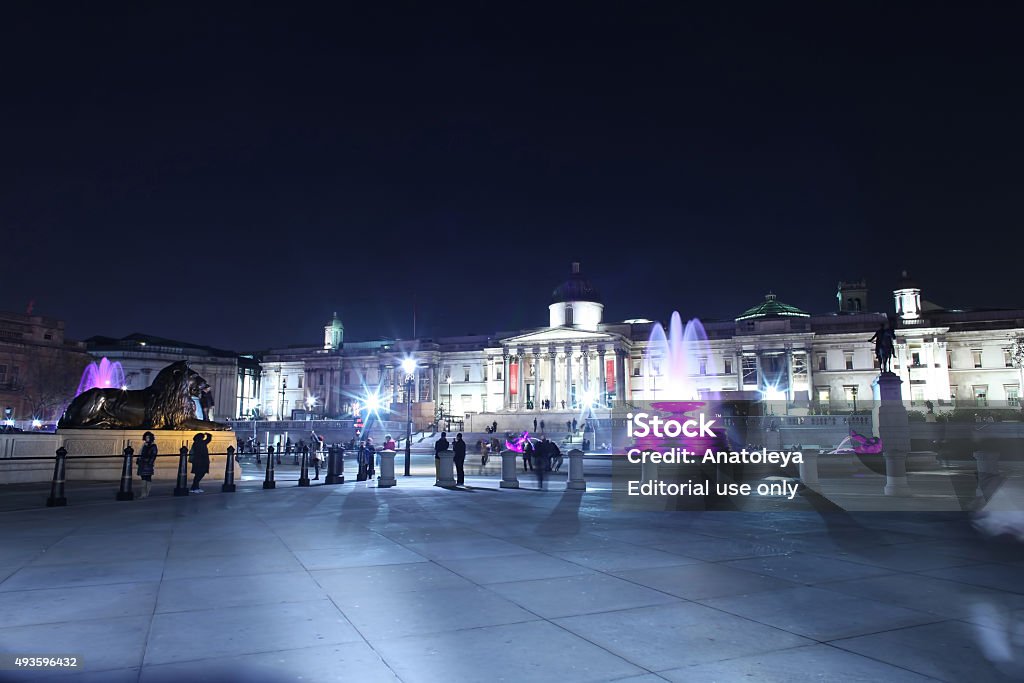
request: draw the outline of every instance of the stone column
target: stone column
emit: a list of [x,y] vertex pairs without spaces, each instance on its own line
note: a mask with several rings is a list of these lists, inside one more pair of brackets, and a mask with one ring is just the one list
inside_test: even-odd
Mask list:
[[547,355],[549,362],[549,380],[550,384],[549,391],[549,401],[552,409],[556,408],[556,350],[554,346],[549,346]]
[[582,375],[581,379],[582,387],[582,392],[587,393],[589,390],[590,373],[589,375],[589,346],[585,344],[581,346],[582,356]]
[[524,370],[525,360],[525,351],[519,348],[516,355],[517,359],[517,372],[518,376],[517,387],[517,409],[525,409],[525,374]]
[[787,376],[788,380],[787,387],[787,399],[786,412],[788,415],[788,405],[795,399],[793,384],[794,379],[793,368],[793,359],[794,355],[791,345],[787,344],[785,348],[785,352],[787,363]]
[[540,388],[541,360],[541,351],[540,347],[534,347],[532,357],[533,358],[532,365],[534,373],[533,391],[532,393],[534,410],[539,410],[540,406],[540,401],[539,392]]
[[398,404],[398,376],[397,367],[393,365],[391,368],[392,392],[392,405]]
[[567,409],[572,409],[572,355],[573,351],[571,346],[567,345],[565,348],[566,366],[566,378],[564,392],[566,405]]
[[626,393],[626,372],[627,355],[621,350],[616,350],[616,398],[620,403],[627,400]]
[[394,469],[396,452],[392,450],[384,450],[379,452],[380,466],[380,473],[378,477],[378,488],[392,487],[397,485]]
[[503,358],[503,409],[508,410],[511,404],[510,383],[509,379],[510,363],[510,358],[507,349],[503,349],[502,360]]
[[815,405],[816,399],[812,371],[812,364],[814,360],[811,349],[807,348],[804,352],[805,354],[808,397],[809,405]]
[[569,464],[567,490],[586,490],[586,482],[584,477],[583,462],[583,452],[578,449],[573,449],[568,452]]
[[606,351],[605,346],[599,346],[598,351],[598,355],[600,367],[598,374],[600,385],[598,393],[599,399],[599,406],[606,407],[607,403],[606,399],[607,395],[607,386]]
[[510,450],[504,450],[500,453],[502,461],[502,478],[499,485],[500,488],[519,488],[519,484],[517,474],[517,461],[520,456],[520,454]]

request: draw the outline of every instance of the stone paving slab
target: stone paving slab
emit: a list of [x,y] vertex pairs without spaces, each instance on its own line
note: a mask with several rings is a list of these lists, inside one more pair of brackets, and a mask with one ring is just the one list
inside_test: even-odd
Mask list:
[[486,480],[469,478],[477,492],[444,491],[417,476],[384,490],[365,483],[270,490],[246,484],[238,492],[118,503],[105,496],[64,507],[0,511],[0,652],[80,655],[84,669],[73,676],[50,671],[0,672],[0,681],[284,681],[735,681],[966,681],[1016,680],[1024,657],[1024,583],[1019,545],[981,538],[962,513],[701,512],[621,513],[612,511],[608,489],[579,492],[490,490]]

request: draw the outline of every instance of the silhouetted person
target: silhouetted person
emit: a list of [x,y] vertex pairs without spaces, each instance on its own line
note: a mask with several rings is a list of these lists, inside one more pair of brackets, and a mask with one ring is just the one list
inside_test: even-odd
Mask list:
[[453,446],[454,456],[454,463],[456,471],[456,481],[457,485],[464,485],[464,481],[465,475],[464,470],[464,466],[466,454],[466,444],[460,431],[456,436]]
[[540,428],[541,432],[544,432],[545,430],[545,424],[544,420],[541,420],[540,423]]
[[140,498],[144,498],[150,496],[152,477],[155,471],[155,465],[158,453],[157,447],[154,441],[154,434],[148,431],[143,434],[143,444],[138,457],[137,465],[138,473],[142,481],[142,490]]
[[577,429],[578,423],[576,418],[574,417],[571,422],[572,430],[574,433]]
[[527,440],[524,446],[523,454],[524,466],[524,472],[529,471],[533,466],[533,461],[535,450],[533,443],[529,440]]
[[547,445],[542,440],[532,451],[533,469],[536,473],[538,486],[538,490],[543,490],[545,487],[545,479],[546,471],[548,466],[547,461]]
[[189,456],[192,463],[192,472],[194,476],[193,482],[191,488],[191,492],[196,493],[204,493],[199,485],[203,477],[209,472],[210,460],[208,445],[212,440],[212,435],[208,433],[199,433],[194,436],[193,443]]
[[533,431],[536,432],[537,430],[538,425],[538,421],[537,418],[534,418],[533,421]]
[[449,443],[446,437],[446,432],[441,432],[440,438],[436,441],[434,446],[435,454],[435,466],[436,480],[440,480],[440,453],[447,451],[449,448]]
[[256,463],[261,465],[261,452],[262,446],[258,439],[255,443],[255,447]]

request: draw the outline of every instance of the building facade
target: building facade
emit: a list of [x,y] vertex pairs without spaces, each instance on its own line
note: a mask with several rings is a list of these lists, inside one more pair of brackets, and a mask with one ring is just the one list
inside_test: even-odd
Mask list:
[[38,428],[55,423],[74,394],[83,370],[91,360],[83,343],[65,339],[64,321],[53,318],[28,314],[0,313],[0,407],[3,411],[2,420],[6,425],[26,429]]
[[[668,397],[670,386],[657,346],[650,343],[657,324],[645,319],[604,322],[601,296],[575,263],[567,280],[553,291],[545,327],[485,335],[411,340],[387,339],[346,343],[338,315],[325,327],[323,345],[269,350],[261,359],[263,378],[259,400],[265,415],[288,419],[308,413],[324,417],[348,417],[365,406],[402,415],[410,398],[420,415],[467,417],[580,410],[583,405],[608,410],[618,403]],[[918,285],[905,277],[893,294],[893,313],[869,311],[866,283],[838,283],[836,311],[812,315],[771,295],[731,320],[703,322],[706,339],[690,347],[696,350],[688,369],[688,382],[703,396],[756,395],[785,404],[785,410],[798,414],[842,412],[871,407],[874,380],[879,374],[872,336],[888,320],[895,327],[897,343],[892,368],[902,379],[905,400],[924,409],[926,402],[936,411],[958,406],[1019,405],[1021,370],[1013,356],[1024,335],[1024,310],[946,310],[922,300]],[[411,373],[402,366],[408,358],[416,363]]]

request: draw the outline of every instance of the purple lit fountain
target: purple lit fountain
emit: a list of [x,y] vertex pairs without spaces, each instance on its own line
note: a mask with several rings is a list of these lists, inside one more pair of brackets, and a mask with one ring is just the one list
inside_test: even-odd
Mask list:
[[111,362],[105,356],[97,363],[91,363],[84,369],[75,397],[92,388],[119,388],[125,386],[125,375],[120,362],[116,361]]
[[[699,319],[692,319],[683,325],[679,312],[673,312],[670,321],[668,336],[660,323],[654,325],[644,357],[644,375],[654,381],[644,393],[653,409],[666,418],[685,420],[684,416],[705,407],[707,401],[701,400],[693,378],[699,374],[700,359],[709,359],[709,347],[705,330]],[[683,446],[692,451],[700,451],[716,445],[713,439],[696,437],[680,437],[679,446]],[[636,444],[640,448],[660,451],[668,445],[665,439],[652,436],[637,439]]]

